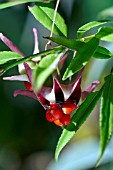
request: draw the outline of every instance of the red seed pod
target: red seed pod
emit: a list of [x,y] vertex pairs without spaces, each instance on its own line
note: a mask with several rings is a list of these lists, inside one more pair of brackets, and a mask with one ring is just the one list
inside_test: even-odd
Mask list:
[[54,117],[51,113],[51,110],[49,108],[46,112],[46,120],[50,122],[53,122],[54,121]]
[[46,111],[46,117],[47,121],[52,122],[56,120],[61,118],[63,114],[63,111],[56,107],[57,108],[51,108]]
[[60,121],[64,126],[68,126],[70,124],[71,118],[69,114],[63,114],[60,120]]
[[69,103],[65,102],[64,104],[63,102],[62,109],[65,114],[70,114],[73,110],[77,108],[77,106],[73,103]]
[[58,120],[55,120],[54,123],[58,126],[62,126],[64,125],[60,122],[59,118]]
[[32,87],[30,82],[25,81],[24,84],[27,90],[32,91],[33,91]]

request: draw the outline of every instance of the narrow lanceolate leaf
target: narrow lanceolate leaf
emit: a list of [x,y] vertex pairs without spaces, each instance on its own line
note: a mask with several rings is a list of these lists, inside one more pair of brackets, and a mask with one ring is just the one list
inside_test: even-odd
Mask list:
[[113,42],[113,28],[111,27],[105,26],[101,28],[100,27],[98,34],[97,32],[96,37],[102,40],[110,42]]
[[[31,12],[36,19],[45,27],[49,30],[51,31],[52,25],[54,14],[54,9],[48,4],[40,3],[36,3],[38,4],[32,7],[29,7],[30,12]],[[63,36],[67,36],[67,27],[65,23],[63,18],[62,18],[58,12],[57,13],[54,25],[54,29],[53,33],[57,35]]]
[[53,72],[57,67],[58,64],[60,60],[63,56],[65,53],[65,51],[62,51],[64,52],[57,54],[59,53],[47,55],[45,58],[43,58],[37,66],[37,67],[34,71],[34,75],[33,77],[34,81],[33,85],[34,83],[34,88],[37,92],[39,90],[46,80]]
[[18,60],[24,58],[22,56],[17,53],[13,52],[8,51],[10,52],[6,51],[2,51],[4,52],[0,52],[0,65],[4,64],[11,60]]
[[[78,51],[82,48],[85,43],[86,42],[82,42],[77,40],[64,38],[65,37],[45,37],[47,38],[58,44],[70,49],[71,50]],[[103,47],[99,46],[98,46],[95,53],[93,55],[94,58],[104,59],[108,59],[112,57],[113,55],[109,50]]]
[[100,26],[107,23],[111,22],[113,21],[107,20],[101,20],[99,21],[93,21],[86,24],[82,26],[78,29],[77,34],[78,38],[81,38],[84,34],[86,32],[89,30],[98,26]]
[[76,50],[77,51],[81,49],[79,48],[82,48],[85,43],[83,42],[72,39],[68,39],[64,37],[44,37],[47,38],[56,43],[63,46],[72,50]]
[[[5,9],[3,8],[11,7],[16,5],[20,5],[25,3],[34,2],[42,2],[44,0],[17,0],[15,1],[2,3],[0,5],[0,9]],[[50,2],[50,1],[51,0],[47,1]]]
[[100,153],[99,160],[100,160],[109,141],[112,134],[113,128],[113,74],[110,74],[107,78],[106,76],[103,92],[101,104],[100,115]]
[[57,149],[56,147],[55,157],[57,161],[59,155],[61,151],[64,147],[74,135],[76,132],[81,126],[85,121],[92,111],[96,105],[100,98],[102,94],[102,88],[100,91],[96,92],[90,93],[86,99],[77,110],[73,117],[71,122],[69,126],[65,129],[64,129],[62,134],[58,142]]
[[71,62],[66,70],[64,74],[63,79],[64,80],[71,76],[75,73],[77,72],[83,67],[87,64],[88,60],[92,57],[96,50],[99,44],[99,39],[98,39],[94,37],[95,38],[93,38],[85,44],[84,45],[77,53],[75,57],[71,60]]
[[59,155],[61,151],[65,146],[71,139],[75,134],[75,132],[73,131],[69,131],[65,129],[64,129],[60,137],[56,148],[55,155],[55,159],[58,160]]

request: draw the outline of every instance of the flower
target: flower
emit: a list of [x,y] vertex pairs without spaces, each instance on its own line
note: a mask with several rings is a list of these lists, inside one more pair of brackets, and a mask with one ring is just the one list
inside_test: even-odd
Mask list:
[[[15,80],[24,82],[24,84],[26,88],[26,90],[15,90],[14,94],[15,98],[17,95],[21,95],[29,97],[39,101],[46,111],[46,118],[49,122],[53,122],[58,126],[66,126],[70,124],[71,118],[71,112],[79,107],[78,104],[80,100],[81,99],[85,99],[89,93],[91,93],[96,87],[99,83],[99,81],[94,82],[89,86],[87,88],[84,92],[82,92],[81,87],[81,81],[82,75],[84,68],[80,71],[77,77],[74,81],[75,82],[70,83],[67,85],[62,82],[60,82],[56,76],[54,74],[52,75],[53,79],[53,87],[47,87],[43,86],[37,93],[33,88],[34,86],[33,83],[32,67],[29,65],[33,62],[36,66],[39,61],[39,57],[31,61],[30,62],[19,65],[19,72],[22,74],[18,75],[9,77],[5,77],[2,79],[7,80]],[[20,54],[24,57],[24,54],[18,49],[14,43],[13,43],[6,37],[1,33],[0,34],[0,38],[11,50]],[[33,54],[39,53],[38,42],[37,31],[34,27],[33,31],[34,35],[35,45]],[[61,60],[59,63],[59,67],[61,68],[67,56],[67,53]]]

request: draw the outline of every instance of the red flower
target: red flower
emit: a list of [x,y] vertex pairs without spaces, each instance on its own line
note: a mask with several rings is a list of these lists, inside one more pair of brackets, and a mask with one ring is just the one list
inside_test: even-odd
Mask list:
[[[50,122],[54,122],[57,126],[61,126],[65,125],[66,126],[70,124],[71,118],[71,112],[73,112],[73,110],[77,109],[80,98],[85,99],[89,93],[93,91],[99,83],[98,81],[93,82],[84,92],[81,92],[81,82],[82,74],[84,69],[82,69],[73,83],[69,83],[68,85],[63,84],[63,82],[59,82],[59,81],[53,74],[53,87],[44,87],[44,86],[37,92],[34,91],[32,71],[28,63],[25,63],[18,66],[21,73],[24,71],[24,74],[10,77],[5,77],[4,80],[12,80],[23,81],[26,88],[26,90],[17,90],[14,92],[14,96],[21,95],[29,97],[39,101],[46,111],[46,119]],[[17,48],[15,44],[14,44],[7,38],[1,33],[0,34],[0,38],[11,50],[20,54],[24,56],[22,52]],[[35,43],[34,51],[33,53],[35,54],[39,52],[38,45],[37,30],[33,28]],[[61,68],[67,56],[66,54],[61,60],[59,63],[59,67]],[[38,60],[36,58],[33,64],[36,65]]]

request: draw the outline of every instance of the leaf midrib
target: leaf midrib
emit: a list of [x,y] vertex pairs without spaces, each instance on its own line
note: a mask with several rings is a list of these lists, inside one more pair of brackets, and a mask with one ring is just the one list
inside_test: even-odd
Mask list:
[[[52,18],[47,14],[49,13],[44,12],[44,8],[43,10],[44,7],[38,6],[43,12],[45,14],[46,14],[51,22],[52,24],[52,20],[53,18]],[[60,30],[58,26],[56,24],[56,22],[54,23],[56,27],[60,32],[63,36],[64,35]],[[45,8],[47,8],[46,6]],[[52,16],[54,17],[54,15]],[[36,5],[36,7],[37,7],[37,6]],[[52,9],[51,8],[51,10],[52,10]],[[52,26],[51,25],[51,27],[52,27]]]

